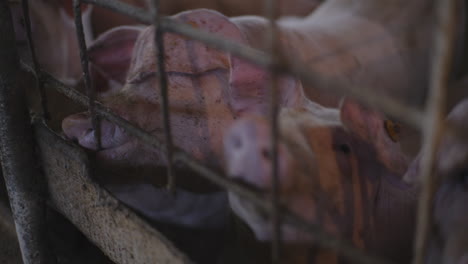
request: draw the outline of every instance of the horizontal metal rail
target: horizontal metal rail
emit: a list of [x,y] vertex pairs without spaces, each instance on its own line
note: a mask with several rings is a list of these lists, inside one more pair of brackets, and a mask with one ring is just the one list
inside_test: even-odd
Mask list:
[[177,249],[174,244],[170,241],[160,232],[119,201],[93,179],[91,166],[86,151],[65,140],[45,126],[43,120],[37,119],[34,123],[34,130],[38,147],[49,192],[49,205],[62,214],[105,254],[113,261],[120,264],[164,263],[179,264],[192,264],[188,257]]
[[[408,125],[421,129],[425,119],[423,111],[419,109],[409,106],[391,98],[385,97],[368,87],[354,87],[347,83],[339,82],[330,78],[325,78],[320,74],[309,70],[305,70],[302,66],[276,61],[268,54],[248,46],[233,42],[210,33],[194,28],[187,24],[179,23],[168,17],[161,17],[160,25],[165,31],[179,34],[186,37],[202,42],[214,48],[227,52],[270,70],[274,72],[291,74],[301,80],[305,84],[332,92],[336,92],[345,94],[373,108],[381,111],[391,116]],[[81,0],[84,2],[107,8],[118,13],[126,15],[146,24],[151,24],[153,20],[150,12],[116,0]]]
[[[335,250],[337,253],[358,263],[369,264],[387,264],[394,263],[368,254],[361,250],[356,248],[348,242],[327,233],[320,226],[311,224],[307,222],[291,212],[282,205],[279,210],[283,213],[282,218],[283,223],[293,225],[313,235],[313,238],[318,245],[324,248]],[[225,189],[235,193],[248,200],[258,207],[258,209],[266,213],[271,214],[273,210],[272,203],[261,195],[247,188],[208,168],[185,152],[177,147],[173,146],[173,155],[174,161],[180,161],[205,178]],[[111,122],[115,123],[131,135],[137,138],[146,144],[165,152],[165,144],[147,132],[115,114],[109,109],[96,100],[95,109],[97,114]],[[40,72],[39,76],[45,85],[46,89],[54,89],[87,108],[89,102],[86,96],[62,83],[46,72]],[[23,69],[29,71],[33,71],[32,67],[22,62]]]

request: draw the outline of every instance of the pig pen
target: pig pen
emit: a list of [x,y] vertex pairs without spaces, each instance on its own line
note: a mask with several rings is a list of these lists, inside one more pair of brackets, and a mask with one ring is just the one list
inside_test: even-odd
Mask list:
[[[93,181],[88,159],[83,151],[47,128],[41,118],[35,119],[31,130],[24,91],[18,88],[16,77],[21,68],[34,74],[37,78],[37,88],[41,90],[42,100],[46,101],[44,89],[54,89],[89,109],[93,116],[95,128],[101,117],[115,123],[150,146],[161,149],[167,154],[168,165],[168,189],[173,188],[177,183],[173,170],[173,162],[180,162],[214,183],[254,202],[258,208],[273,217],[276,233],[272,243],[272,263],[280,263],[281,238],[279,232],[280,222],[288,222],[314,235],[316,245],[333,250],[357,263],[390,263],[355,248],[347,242],[329,235],[318,226],[312,225],[281,208],[278,197],[278,180],[273,181],[273,194],[270,200],[265,200],[258,194],[205,167],[195,159],[172,145],[168,122],[169,118],[167,88],[164,78],[161,79],[166,142],[162,142],[107,109],[97,101],[91,88],[86,51],[80,18],[80,2],[101,6],[132,17],[146,24],[155,24],[158,28],[155,41],[162,39],[163,32],[170,32],[198,40],[218,49],[229,52],[278,73],[285,72],[298,77],[304,82],[313,84],[326,83],[329,90],[343,91],[363,103],[396,117],[422,131],[424,135],[423,149],[424,155],[421,172],[424,181],[419,208],[414,263],[422,263],[429,231],[431,202],[434,192],[433,164],[443,122],[443,111],[448,80],[448,63],[452,54],[453,24],[449,18],[455,13],[454,1],[440,1],[439,27],[435,29],[436,49],[432,61],[432,73],[429,97],[424,111],[381,96],[369,89],[350,89],[345,84],[333,83],[317,74],[305,71],[298,65],[287,65],[275,56],[275,48],[273,43],[264,52],[226,40],[158,15],[156,0],[151,12],[130,6],[119,1],[103,0],[75,0],[76,26],[80,42],[81,56],[88,97],[61,83],[45,72],[41,72],[32,52],[32,66],[20,61],[16,53],[10,11],[6,1],[0,1],[0,55],[0,114],[2,163],[4,176],[15,222],[17,235],[24,263],[52,263],[47,243],[44,214],[45,206],[53,207],[69,220],[110,259],[117,263],[191,263],[191,260],[157,230],[113,197]],[[273,85],[271,94],[272,168],[274,179],[278,176],[277,149],[277,114],[278,110],[276,90]],[[275,2],[271,0],[268,4],[267,18],[275,17]],[[274,22],[271,22],[270,41],[275,37]],[[163,72],[164,56],[159,56],[159,69]],[[28,0],[23,0],[23,8],[27,9]],[[47,109],[43,109],[43,114],[47,117]]]

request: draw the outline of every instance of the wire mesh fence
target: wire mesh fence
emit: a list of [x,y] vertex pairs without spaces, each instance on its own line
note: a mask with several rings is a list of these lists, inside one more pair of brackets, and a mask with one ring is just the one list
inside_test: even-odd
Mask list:
[[[165,33],[170,32],[202,42],[211,47],[233,54],[271,71],[274,76],[281,73],[291,74],[307,84],[348,95],[365,104],[383,112],[419,130],[424,132],[423,159],[421,174],[424,180],[418,215],[418,230],[416,238],[414,264],[422,263],[427,240],[428,225],[431,221],[430,208],[435,186],[435,178],[431,177],[437,148],[442,132],[447,126],[451,128],[451,124],[446,125],[443,121],[445,114],[445,98],[450,70],[450,62],[453,55],[455,1],[439,1],[437,21],[438,25],[434,30],[435,50],[432,60],[432,68],[430,90],[427,106],[424,111],[391,98],[383,97],[370,87],[360,87],[356,90],[347,83],[342,83],[323,76],[319,73],[306,70],[302,65],[286,62],[277,56],[275,20],[277,6],[274,0],[265,1],[265,15],[269,20],[270,29],[268,34],[265,51],[257,50],[247,46],[227,40],[160,15],[158,0],[153,0],[151,12],[118,1],[104,0],[74,0],[74,12],[87,96],[61,83],[48,73],[41,71],[35,55],[31,32],[27,0],[23,0],[23,6],[26,19],[28,39],[33,60],[33,66],[22,64],[24,69],[33,73],[38,77],[37,87],[41,90],[42,101],[44,106],[43,113],[47,116],[46,101],[44,87],[55,89],[75,101],[87,107],[92,116],[98,150],[101,146],[101,140],[99,120],[103,118],[118,125],[128,133],[150,146],[158,149],[166,155],[168,163],[168,188],[174,191],[177,183],[174,170],[174,162],[181,162],[211,181],[228,190],[248,199],[265,212],[272,216],[275,234],[272,244],[273,263],[281,263],[281,224],[285,223],[293,225],[313,235],[315,241],[319,246],[331,249],[357,263],[391,263],[391,262],[372,256],[353,246],[348,242],[328,234],[319,226],[311,224],[289,211],[279,202],[278,161],[278,96],[274,78],[271,84],[270,114],[272,139],[271,144],[273,184],[273,194],[270,200],[265,199],[258,193],[244,187],[207,167],[187,153],[175,146],[172,141],[169,105],[170,97],[165,70],[163,37]],[[161,114],[163,118],[165,141],[163,142],[144,130],[117,115],[97,101],[90,77],[86,47],[81,18],[81,3],[94,4],[131,17],[141,22],[154,25],[156,31],[154,41],[157,48],[156,57],[160,79],[162,106]]]

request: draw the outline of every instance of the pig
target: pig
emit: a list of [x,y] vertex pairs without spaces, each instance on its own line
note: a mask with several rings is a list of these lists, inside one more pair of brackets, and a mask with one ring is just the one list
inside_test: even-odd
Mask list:
[[[265,71],[237,58],[233,58],[227,53],[214,50],[204,45],[167,32],[164,40],[166,44],[166,68],[170,93],[170,107],[174,144],[214,168],[222,170],[220,157],[223,130],[239,115],[246,111],[267,111],[267,104],[263,99],[267,91]],[[89,50],[91,60],[99,72],[123,86],[115,85],[101,97],[103,103],[118,114],[158,137],[163,135],[160,113],[159,81],[157,77],[153,27],[143,28],[126,26],[113,29],[99,37]],[[80,113],[68,117],[62,122],[63,133],[84,147],[94,152],[98,169],[112,172],[101,176],[101,182],[119,198],[136,208],[140,208],[140,212],[154,220],[179,223],[186,226],[180,216],[171,219],[158,213],[157,206],[167,206],[158,199],[146,198],[153,206],[146,206],[145,197],[160,197],[165,191],[154,187],[164,185],[165,178],[164,174],[155,174],[161,167],[166,165],[165,155],[128,135],[119,127],[105,120],[101,121],[101,130],[102,150],[97,151],[94,139],[94,132],[87,113]],[[192,206],[189,212],[186,205],[198,200],[186,195],[179,196],[169,208],[183,207],[182,213],[187,217],[188,213],[199,214],[204,211],[213,211],[212,215],[222,215],[220,222],[227,221],[228,204],[226,194],[210,186],[192,173],[178,173],[177,182],[181,190],[193,193],[205,193],[206,200],[218,200],[212,206],[206,207],[207,202],[195,202],[200,206]],[[180,21],[191,21],[192,25],[204,27],[214,33],[226,36],[238,41],[246,41],[239,30],[227,18],[216,12],[205,10],[195,10],[178,14],[173,18]],[[303,95],[299,82],[291,77],[283,75],[278,82],[285,87],[281,101],[283,105],[293,104],[296,99]],[[261,96],[260,100],[255,99],[255,94],[241,90],[242,86],[258,78],[263,84],[257,88]],[[189,226],[194,227],[205,227],[210,222],[205,220]],[[207,218],[193,217],[199,219]]]
[[[279,56],[288,63],[305,65],[305,68],[318,73],[330,82],[349,83],[353,88],[369,87],[401,101],[420,107],[424,101],[428,78],[429,53],[431,46],[433,23],[433,2],[426,0],[413,0],[408,4],[397,4],[393,1],[381,1],[377,4],[372,1],[360,1],[352,4],[342,0],[331,0],[325,2],[316,10],[307,17],[282,19],[278,21],[278,35]],[[265,33],[270,23],[262,17],[248,16],[229,18],[219,15],[219,27],[232,29],[237,32],[237,41],[255,48],[263,49]],[[242,85],[235,89],[234,97],[239,93],[251,93],[251,100],[246,100],[243,105],[233,106],[237,112],[250,111],[253,104],[249,101],[261,102],[263,109],[266,93],[255,89],[266,83],[269,75],[264,71],[258,68],[253,71],[232,71],[240,74],[251,75],[252,82],[260,85]],[[308,98],[325,106],[336,107],[342,95],[326,91],[326,87],[314,86],[300,84]],[[194,19],[188,19],[184,22],[195,25],[200,29],[211,32],[209,26],[198,23],[195,14],[201,11],[193,11]],[[402,146],[408,154],[415,155],[419,146],[406,145]],[[171,56],[183,64],[187,57]],[[220,36],[235,40],[225,31]],[[384,10],[383,13],[371,11],[375,9]],[[240,60],[234,57],[233,65]],[[413,142],[417,142],[418,135],[415,135]],[[236,82],[232,82],[232,86],[236,86]],[[458,19],[464,19],[461,14]],[[327,85],[321,82],[320,86]],[[177,15],[173,17],[177,20]]]
[[[367,86],[403,98],[419,99],[426,80],[427,57],[431,25],[432,0],[412,0],[411,4],[398,5],[391,1],[364,1],[352,4],[346,1],[331,0],[324,3],[307,18],[285,18],[278,21],[278,46],[285,60],[305,62],[306,69],[315,70],[328,78],[351,83],[354,87]],[[222,170],[222,137],[227,127],[236,119],[247,113],[267,113],[270,75],[266,70],[228,53],[209,48],[204,44],[167,32],[164,36],[165,48],[165,66],[169,84],[171,122],[174,144],[215,170]],[[118,114],[158,137],[163,137],[160,103],[160,90],[156,65],[153,26],[130,33],[129,29],[116,28],[99,40],[100,44],[90,50],[90,56],[96,68],[105,76],[110,76],[122,85],[115,85],[102,99],[103,103]],[[66,117],[62,123],[62,129],[67,136],[95,153],[97,164],[105,169],[114,170],[113,177],[125,168],[146,168],[138,171],[150,171],[167,164],[165,155],[129,136],[119,127],[104,120],[101,124],[101,139],[103,149],[97,151],[91,120],[87,112]],[[199,29],[254,48],[261,48],[269,22],[262,17],[248,16],[229,18],[215,11],[202,9],[183,12],[171,17],[176,21],[189,24]],[[276,78],[281,108],[299,104],[305,96],[325,106],[337,106],[340,95],[322,92],[324,87],[304,86],[299,80],[288,75],[282,75]],[[182,174],[177,180],[181,187],[195,190],[207,186],[204,182]],[[144,178],[159,184],[165,179],[153,175],[146,177],[138,177],[139,173],[132,173],[132,178],[122,175],[129,181],[140,181]],[[376,15],[372,10],[378,7],[383,9],[383,14]],[[398,19],[383,19],[397,15]],[[118,56],[103,56],[103,54],[118,54]]]
[[[177,1],[159,1],[160,8],[159,12],[163,15],[173,15],[180,12],[192,9],[205,8],[215,10],[229,16],[252,15],[261,15],[264,13],[263,6],[265,1],[259,0],[242,2],[230,0],[210,0],[194,1],[181,0]],[[97,36],[117,26],[124,25],[134,25],[139,23],[135,20],[102,7],[95,6],[92,13],[93,32]],[[282,0],[278,2],[277,17],[288,16],[306,16],[321,4],[323,0]],[[120,1],[139,8],[148,9],[152,6],[152,0],[122,0]],[[105,20],[101,19],[105,16]]]
[[[434,168],[434,172],[438,183],[433,203],[432,215],[433,221],[433,228],[431,228],[430,238],[425,263],[431,264],[436,263],[450,264],[455,263],[459,264],[468,263],[468,217],[466,205],[468,198],[468,141],[465,132],[458,136],[451,133],[445,133],[440,144]],[[468,99],[464,99],[456,105],[450,113],[447,118],[449,122],[466,131],[468,122]],[[409,182],[419,187],[420,179],[418,178],[419,174],[420,158],[414,160],[404,178]]]
[[[321,226],[326,232],[350,241],[356,247],[393,260],[397,263],[409,263],[411,256],[411,245],[414,226],[414,211],[416,203],[416,191],[413,186],[404,182],[402,177],[407,169],[408,159],[401,150],[398,140],[398,132],[394,124],[379,113],[348,100],[346,100],[340,109],[324,107],[309,101],[293,108],[283,108],[279,116],[278,170],[279,192],[279,200],[289,210],[309,223]],[[271,156],[271,135],[269,123],[266,118],[252,114],[236,121],[225,135],[224,142],[224,156],[227,176],[268,196],[272,189]],[[284,250],[284,263],[343,263],[341,258],[334,252],[318,248],[313,244],[314,236],[296,227],[283,223],[280,228],[282,235]],[[273,239],[272,219],[262,213],[248,200],[229,191],[229,201],[234,212],[249,225],[258,240],[264,243]]]
[[[228,16],[253,15],[260,15],[264,14],[264,1],[260,0],[250,1],[217,0],[206,0],[196,1],[183,0],[179,1],[160,1],[160,8],[162,13],[168,15],[172,15],[179,12],[192,9],[197,9],[201,8],[212,9],[222,13]],[[276,17],[289,16],[306,16],[321,4],[325,0],[279,0],[277,3]],[[147,0],[145,1],[149,2],[152,0]]]
[[[354,4],[350,10],[341,7],[346,5],[337,0],[329,0],[308,17],[301,19],[284,19],[278,21],[278,37],[281,50],[287,60],[307,61],[306,67],[318,71],[328,77],[365,86],[375,86],[388,94],[398,94],[398,89],[412,93],[424,84],[425,55],[430,22],[427,14],[419,11],[423,6],[427,9],[432,6],[425,0],[413,0],[411,7],[397,7],[389,3],[388,15],[401,10],[401,21],[382,21],[379,17],[366,13],[365,4]],[[214,168],[220,168],[221,140],[224,128],[236,118],[247,112],[268,112],[268,86],[271,78],[267,71],[230,54],[212,49],[200,43],[167,32],[165,36],[165,61],[171,97],[172,128],[175,144]],[[107,33],[95,48],[90,49],[90,57],[97,69],[105,76],[110,76],[122,84],[122,88],[118,85],[110,94],[116,95],[103,99],[104,103],[125,118],[151,131],[156,135],[161,135],[160,115],[147,113],[159,113],[158,89],[153,26],[132,34],[129,29],[116,28]],[[174,20],[192,25],[200,29],[254,48],[261,48],[268,22],[265,18],[250,16],[229,18],[217,12],[202,9],[184,12],[173,16]],[[152,163],[164,165],[164,156],[155,154],[143,147],[145,155],[137,155],[135,151],[144,154],[123,131],[108,122],[102,122],[102,140],[105,150],[98,153],[99,158],[115,164],[139,165]],[[282,76],[277,80],[282,106],[292,105],[305,95],[310,99],[324,105],[336,106],[341,95],[329,95],[316,88],[305,86],[298,80],[289,76]],[[89,117],[84,113],[64,119],[63,132],[88,149],[94,149],[95,144]],[[413,26],[421,27],[410,51],[405,34],[392,35],[393,29],[398,32],[410,29],[401,26],[417,16],[422,17]],[[368,29],[365,36],[358,34],[364,28]],[[194,131],[199,140],[192,141]],[[320,54],[334,54],[320,58]],[[102,54],[119,54],[107,57]],[[376,41],[368,41],[370,35]],[[409,90],[409,84],[416,88]],[[386,5],[385,0],[378,5]],[[384,55],[386,62],[381,64]]]

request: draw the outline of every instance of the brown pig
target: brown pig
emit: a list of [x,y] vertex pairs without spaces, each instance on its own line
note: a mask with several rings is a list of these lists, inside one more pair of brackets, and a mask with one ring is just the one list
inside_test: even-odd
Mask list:
[[[325,108],[312,102],[307,102],[303,105],[293,109],[283,108],[279,118],[280,133],[278,149],[279,179],[279,199],[289,210],[312,224],[322,226],[324,230],[343,239],[349,240],[357,247],[378,255],[392,259],[400,263],[409,263],[413,230],[415,200],[415,189],[403,182],[402,177],[407,167],[407,158],[402,154],[392,122],[380,114],[348,101],[343,104],[341,110]],[[267,194],[271,192],[272,184],[270,147],[271,141],[270,127],[267,119],[253,116],[238,120],[226,135],[224,141],[224,158],[226,162],[226,171],[229,176]],[[293,226],[284,223],[281,227],[284,243],[284,263],[342,263],[336,253],[316,248],[312,243],[313,236]],[[259,212],[252,203],[233,193],[229,193],[229,201],[234,212],[250,226],[259,241],[268,241],[272,239],[272,225],[271,218]]]
[[[450,133],[446,133],[443,137],[439,150],[434,168],[437,178],[440,183],[436,191],[436,195],[434,199],[432,215],[435,224],[431,230],[430,241],[426,258],[426,263],[460,264],[464,264],[468,263],[468,154],[468,138],[466,134],[457,135]],[[456,106],[448,116],[447,120],[466,131],[468,128],[468,101],[466,98]],[[412,164],[405,177],[412,182],[415,183],[419,174],[419,157]]]

